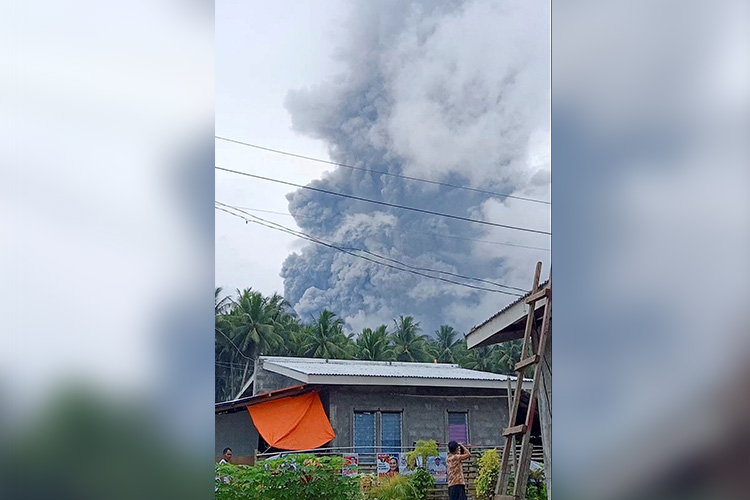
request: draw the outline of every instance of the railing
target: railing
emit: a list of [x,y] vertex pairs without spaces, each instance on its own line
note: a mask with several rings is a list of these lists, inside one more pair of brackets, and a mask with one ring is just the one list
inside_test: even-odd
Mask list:
[[[384,447],[380,446],[356,447],[324,447],[312,449],[296,451],[290,451],[267,453],[256,453],[256,462],[284,456],[299,454],[314,454],[318,456],[338,456],[346,454],[357,454],[359,461],[359,470],[364,473],[370,473],[375,471],[377,456],[384,453],[397,453],[402,454],[412,451],[414,447]],[[501,454],[504,445],[494,445],[471,446],[470,450],[474,456],[478,456],[486,450],[495,448]],[[532,451],[532,460],[540,462],[544,461],[543,451],[541,446],[533,446]],[[516,447],[516,456],[520,454],[521,446],[519,443]],[[443,446],[442,451],[447,451]]]

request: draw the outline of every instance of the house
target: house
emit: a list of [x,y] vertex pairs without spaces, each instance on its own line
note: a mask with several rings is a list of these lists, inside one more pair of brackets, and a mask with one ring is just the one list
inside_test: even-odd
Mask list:
[[[473,328],[466,336],[467,345],[469,349],[497,344],[523,338],[530,305],[525,302],[530,292],[510,304],[500,311],[479,325]],[[549,336],[546,343],[541,371],[540,384],[538,388],[538,415],[541,426],[541,436],[545,467],[545,475],[549,485],[551,478],[551,437],[552,363],[551,308],[550,317]],[[538,338],[541,327],[544,308],[547,298],[535,302],[532,339]],[[547,281],[539,285],[539,289],[550,287],[550,283]],[[508,418],[507,413],[501,419],[502,425],[507,425]],[[525,415],[525,411],[519,411],[520,415]],[[531,370],[527,370],[527,376]]]
[[[377,451],[398,451],[412,446],[417,440],[460,441],[479,446],[497,446],[503,444],[502,429],[508,418],[507,386],[510,376],[466,369],[454,364],[366,361],[278,357],[260,357],[255,370],[252,396],[215,405],[216,454],[220,456],[223,446],[231,446],[237,457],[278,450],[326,448],[359,453],[360,462],[374,461]],[[304,427],[295,437],[294,425]],[[530,387],[530,382],[524,382],[525,389]]]

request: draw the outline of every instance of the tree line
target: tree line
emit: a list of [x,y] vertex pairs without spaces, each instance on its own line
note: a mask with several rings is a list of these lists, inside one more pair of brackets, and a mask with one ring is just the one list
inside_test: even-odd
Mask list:
[[343,321],[332,311],[324,310],[315,318],[305,321],[299,318],[280,294],[266,296],[249,288],[237,291],[235,297],[223,295],[222,287],[215,288],[215,389],[217,402],[234,399],[242,393],[252,376],[255,360],[261,355],[363,360],[456,363],[465,368],[496,373],[515,374],[512,367],[520,360],[521,341],[508,342],[495,346],[468,349],[463,335],[451,326],[442,324],[431,336],[423,333],[420,324],[413,316],[401,315],[390,326],[385,324],[346,334]]

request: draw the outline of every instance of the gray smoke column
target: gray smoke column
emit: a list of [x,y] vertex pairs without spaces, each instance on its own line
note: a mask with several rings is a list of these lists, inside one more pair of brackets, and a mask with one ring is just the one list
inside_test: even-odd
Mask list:
[[[326,141],[333,161],[372,169],[546,200],[550,200],[549,2],[533,1],[410,2],[353,2],[348,34],[335,54],[346,70],[338,77],[313,87],[290,92],[285,103],[297,132]],[[549,248],[550,237],[404,211],[300,189],[288,195],[290,211],[303,231],[346,247],[359,247],[413,265],[484,278],[528,289],[536,260],[542,260],[548,271],[549,252],[468,240],[473,239]],[[326,307],[337,313],[353,331],[387,322],[401,314],[413,314],[428,334],[445,322],[464,331],[487,318],[516,297],[470,289],[389,269],[312,243],[286,258],[282,271],[286,297],[304,319]],[[311,186],[393,203],[512,225],[549,230],[551,206],[422,183],[339,167]]]

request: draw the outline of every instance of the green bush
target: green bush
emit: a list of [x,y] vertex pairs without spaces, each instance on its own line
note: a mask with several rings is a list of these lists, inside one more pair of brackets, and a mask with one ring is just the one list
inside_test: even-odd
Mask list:
[[478,475],[475,482],[477,498],[479,500],[491,500],[494,496],[494,489],[498,478],[500,463],[497,451],[496,449],[489,449],[483,453],[478,462]]
[[417,462],[417,457],[422,457],[422,466],[425,466],[429,456],[438,456],[438,448],[435,440],[417,440],[414,450],[406,453],[407,459],[410,465],[415,465]]
[[[478,475],[475,481],[477,500],[492,500],[499,473],[500,463],[498,453],[496,449],[489,449],[484,452],[479,460]],[[526,494],[526,500],[547,500],[547,489],[543,470],[537,471],[530,471]],[[513,490],[515,476],[512,472],[509,479],[509,486],[506,493],[510,494]]]
[[412,475],[408,476],[416,491],[417,495],[416,500],[425,500],[428,492],[435,484],[435,480],[424,467],[419,467]]
[[365,491],[365,498],[375,500],[419,500],[420,498],[416,487],[407,476],[396,475],[392,477],[381,478],[378,484]]
[[[526,491],[526,500],[547,500],[547,488],[543,470],[536,471],[530,471]],[[509,486],[508,491],[512,493],[515,479],[515,476],[512,472],[509,479]]]
[[228,464],[217,466],[216,476],[228,478],[228,482],[217,480],[217,490],[214,497],[218,500],[359,500],[361,496],[358,479],[341,476],[341,469],[345,460],[341,457],[325,457],[317,458],[313,455],[292,455],[275,460],[263,462],[254,466],[236,466]]

